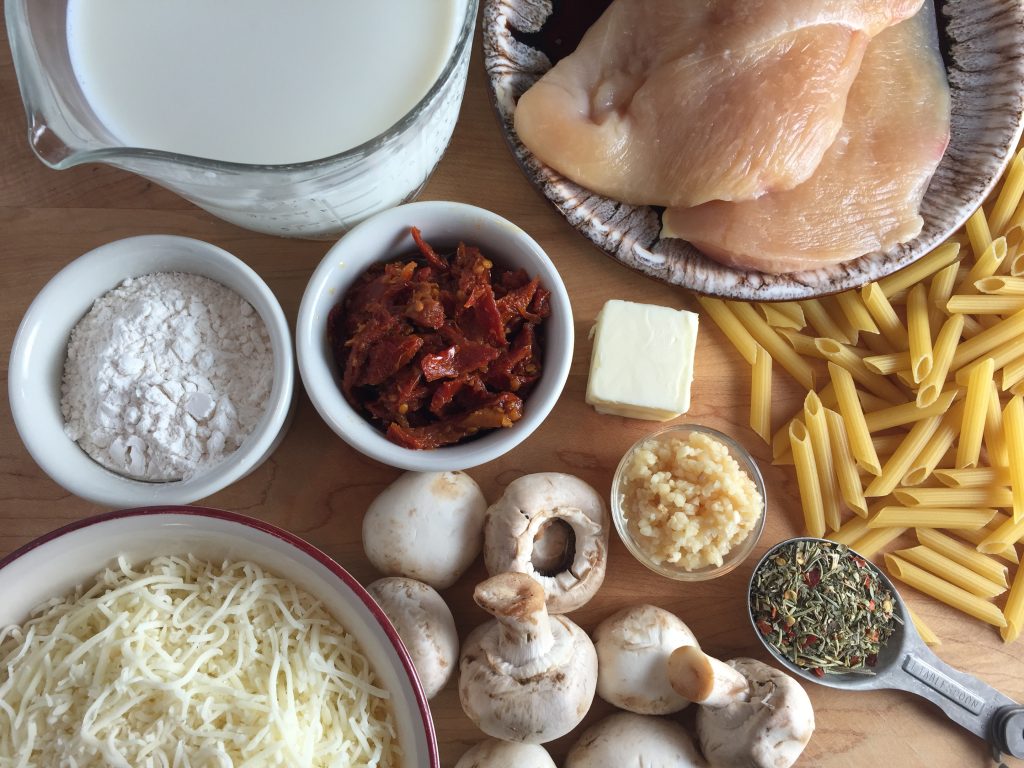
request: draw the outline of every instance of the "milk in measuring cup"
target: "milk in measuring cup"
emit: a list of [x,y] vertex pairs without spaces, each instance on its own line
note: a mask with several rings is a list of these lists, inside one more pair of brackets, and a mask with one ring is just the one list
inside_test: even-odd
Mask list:
[[360,145],[392,127],[424,97],[441,72],[453,48],[464,5],[460,0],[69,0],[68,37],[72,64],[85,96],[100,120],[127,146],[157,149],[222,161],[256,164],[288,164],[320,159]]

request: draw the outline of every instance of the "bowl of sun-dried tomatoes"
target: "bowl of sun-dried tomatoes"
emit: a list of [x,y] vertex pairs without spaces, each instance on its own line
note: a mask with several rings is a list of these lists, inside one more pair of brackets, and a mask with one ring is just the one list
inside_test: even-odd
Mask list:
[[355,449],[385,464],[419,471],[464,469],[498,458],[526,439],[544,420],[563,391],[573,352],[573,315],[564,284],[544,250],[520,228],[490,211],[459,203],[430,201],[398,206],[362,222],[331,248],[311,277],[299,309],[296,346],[301,377],[312,402],[329,426]]

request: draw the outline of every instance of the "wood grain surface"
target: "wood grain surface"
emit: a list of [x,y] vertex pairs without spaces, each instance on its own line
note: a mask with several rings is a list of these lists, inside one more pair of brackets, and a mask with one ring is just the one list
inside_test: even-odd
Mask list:
[[[247,262],[269,283],[293,324],[304,285],[330,243],[286,240],[249,233],[219,220],[145,180],[101,165],[50,171],[34,158],[27,146],[25,120],[7,44],[0,45],[0,345],[4,350],[4,395],[0,400],[0,556],[58,526],[103,511],[65,492],[40,471],[24,449],[11,418],[6,389],[9,350],[19,321],[34,296],[59,268],[91,248],[121,237],[153,233],[186,235],[214,242]],[[688,292],[657,283],[612,261],[574,231],[526,181],[503,141],[487,99],[478,40],[460,120],[452,144],[421,197],[469,202],[499,212],[532,234],[555,260],[569,290],[575,315],[576,351],[567,387],[549,419],[526,443],[502,459],[470,471],[492,501],[510,480],[529,471],[554,470],[576,474],[607,495],[614,467],[627,447],[655,424],[598,415],[583,402],[591,347],[587,334],[603,301],[618,298],[697,310]],[[632,559],[613,533],[607,580],[595,600],[571,617],[589,630],[614,610],[644,600],[675,612],[689,624],[707,651],[725,659],[742,654],[767,659],[749,625],[744,610],[744,589],[755,559],[772,543],[797,533],[800,516],[792,468],[770,466],[768,450],[746,426],[749,398],[749,369],[708,319],[702,317],[692,409],[686,418],[727,432],[752,449],[765,472],[769,504],[767,525],[754,557],[732,574],[703,585],[683,585],[652,574]],[[356,454],[327,428],[300,389],[296,419],[278,451],[251,476],[202,503],[255,516],[290,529],[333,556],[365,584],[377,577],[362,552],[359,524],[369,501],[399,473]],[[803,767],[854,768],[877,765],[976,768],[992,765],[983,742],[951,725],[929,704],[900,693],[843,693],[815,686],[809,690],[816,710],[817,732],[798,765]],[[1024,698],[1024,641],[1005,647],[993,629],[961,617],[907,588],[905,598],[944,639],[938,655],[1020,700]],[[482,735],[462,713],[454,680],[432,703],[443,763],[448,768]],[[471,601],[472,587],[486,575],[481,560],[445,596],[453,608],[462,637],[486,616]],[[795,411],[800,396],[781,375],[776,380],[781,410]],[[548,746],[559,763],[575,738],[575,733]],[[612,709],[597,699],[585,723],[592,723]],[[692,726],[692,712],[681,717]]]

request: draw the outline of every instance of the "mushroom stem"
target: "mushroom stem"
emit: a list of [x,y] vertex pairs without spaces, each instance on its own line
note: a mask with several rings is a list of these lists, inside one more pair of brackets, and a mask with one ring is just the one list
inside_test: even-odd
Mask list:
[[478,605],[492,615],[502,625],[497,649],[503,659],[516,669],[529,666],[543,659],[552,649],[554,642],[545,602],[546,596],[542,586],[526,574],[507,572],[493,577],[479,584],[474,591],[474,599]]
[[681,646],[672,652],[668,661],[668,677],[672,688],[681,695],[690,700],[712,708],[722,708],[736,701],[749,701],[750,691],[747,679],[739,672],[730,666],[704,653],[696,646]]

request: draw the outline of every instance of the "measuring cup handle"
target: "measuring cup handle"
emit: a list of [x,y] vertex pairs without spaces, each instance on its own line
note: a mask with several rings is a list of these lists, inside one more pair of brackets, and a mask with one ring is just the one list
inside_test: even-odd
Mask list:
[[1024,708],[995,689],[972,676],[947,665],[920,641],[908,647],[900,660],[899,668],[886,683],[918,695],[937,705],[950,719],[989,742],[999,750],[1015,757],[1024,757]]

